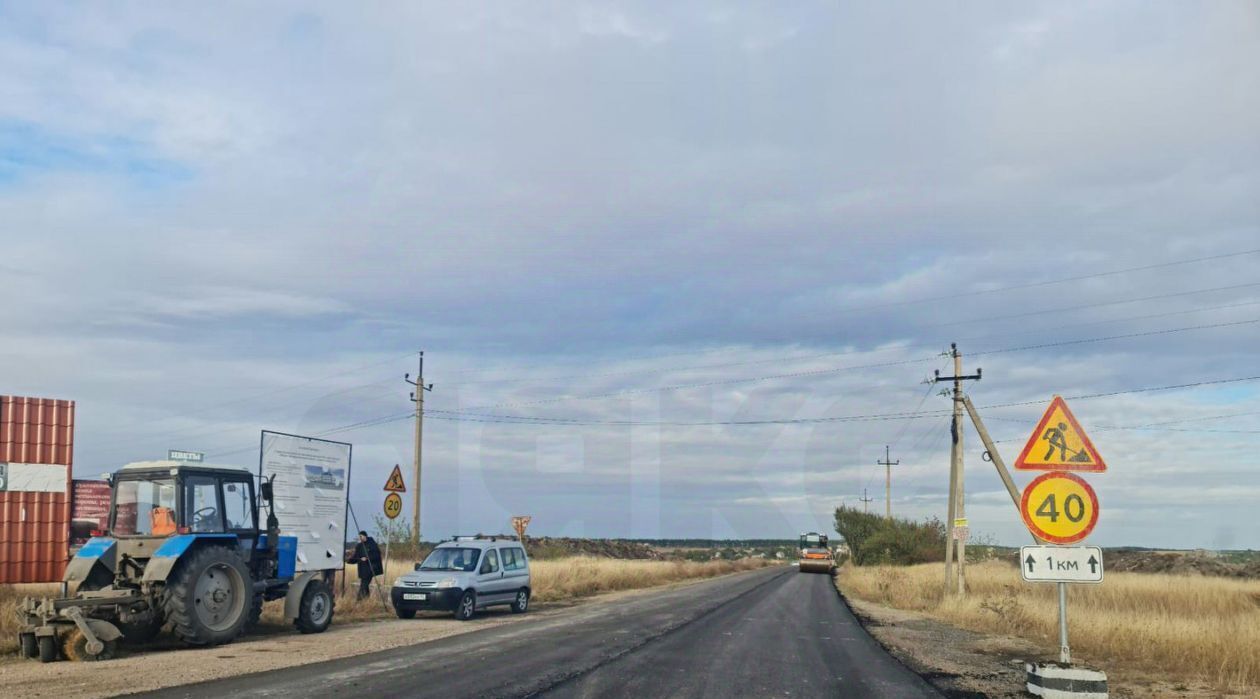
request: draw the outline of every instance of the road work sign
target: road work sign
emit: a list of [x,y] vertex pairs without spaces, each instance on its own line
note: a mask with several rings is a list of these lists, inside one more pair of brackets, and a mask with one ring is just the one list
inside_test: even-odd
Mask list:
[[1020,508],[1024,521],[1031,532],[1041,540],[1062,545],[1075,543],[1087,537],[1095,527],[1099,514],[1099,504],[1096,494],[1086,481],[1072,474],[1062,473],[1047,473],[1036,478],[1025,488],[1021,500]]
[[403,504],[400,495],[395,492],[391,492],[385,498],[383,506],[384,514],[391,520],[395,518],[401,513]]
[[388,492],[399,493],[406,492],[406,489],[402,473],[398,464],[396,464],[387,481],[384,487],[384,491]]
[[1101,472],[1106,471],[1106,465],[1088,437],[1060,396],[1056,395],[1014,463],[1014,468],[1018,470]]
[[1023,546],[1020,550],[1021,578],[1027,582],[1101,583],[1103,579],[1103,557],[1101,548],[1092,546],[1074,547],[1039,546]]
[[524,540],[525,531],[532,518],[533,517],[527,515],[525,516],[513,516],[511,519],[511,523],[520,540]]

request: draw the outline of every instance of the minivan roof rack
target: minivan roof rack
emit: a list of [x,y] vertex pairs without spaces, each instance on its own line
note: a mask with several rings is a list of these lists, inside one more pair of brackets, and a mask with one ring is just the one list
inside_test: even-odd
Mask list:
[[451,540],[456,542],[461,541],[475,541],[480,540],[497,541],[501,540],[508,541],[520,541],[516,535],[496,534],[486,535],[481,533],[473,535],[454,535]]

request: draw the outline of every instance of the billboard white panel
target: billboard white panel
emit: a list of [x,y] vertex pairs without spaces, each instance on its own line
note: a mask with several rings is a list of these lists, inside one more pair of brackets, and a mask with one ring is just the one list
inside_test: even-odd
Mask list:
[[[298,538],[297,571],[340,569],[344,564],[345,529],[347,518],[347,499],[351,466],[351,444],[267,431],[263,431],[261,441],[260,476],[265,479],[274,475],[275,510],[282,535]],[[260,515],[260,524],[265,522],[265,510]]]

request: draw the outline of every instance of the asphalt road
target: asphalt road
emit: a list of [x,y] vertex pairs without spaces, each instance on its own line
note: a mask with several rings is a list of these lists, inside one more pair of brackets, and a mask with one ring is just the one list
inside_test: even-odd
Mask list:
[[588,604],[538,615],[537,620],[495,627],[417,645],[345,659],[167,689],[139,696],[168,698],[219,699],[225,696],[282,697],[549,697],[661,696],[676,697],[940,697],[936,690],[885,652],[864,630],[839,598],[828,575],[802,574],[790,566],[731,576],[626,599]]

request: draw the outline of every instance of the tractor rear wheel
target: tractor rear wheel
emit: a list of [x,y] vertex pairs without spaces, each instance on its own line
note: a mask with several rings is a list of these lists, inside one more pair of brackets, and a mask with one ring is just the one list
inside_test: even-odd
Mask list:
[[87,662],[112,659],[115,655],[118,643],[114,640],[102,642],[103,648],[99,653],[92,654],[88,649],[88,638],[76,627],[67,637],[64,646],[64,653],[67,659],[74,661],[80,661]]
[[248,621],[254,595],[249,570],[239,556],[232,550],[216,545],[193,551],[179,564],[166,589],[164,604],[165,617],[172,623],[172,633],[189,645],[216,645],[230,642],[239,636]]
[[39,660],[44,663],[48,663],[57,660],[58,656],[58,646],[56,636],[40,636],[37,640]]
[[331,624],[334,608],[334,601],[329,586],[321,580],[311,580],[306,586],[303,592],[295,625],[299,632],[305,634],[323,632]]
[[33,632],[21,632],[19,635],[19,643],[22,657],[27,658],[33,658],[38,657],[39,652],[36,637]]

